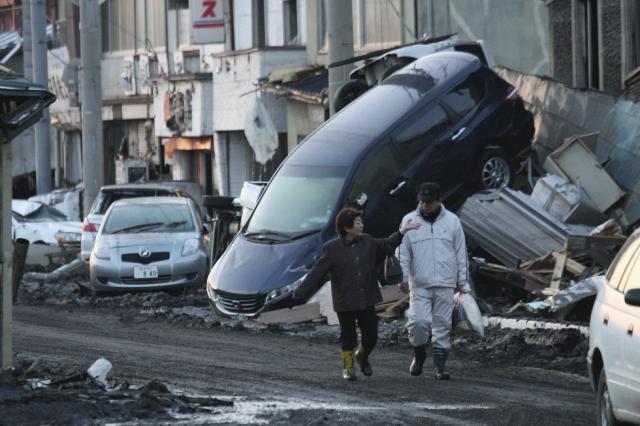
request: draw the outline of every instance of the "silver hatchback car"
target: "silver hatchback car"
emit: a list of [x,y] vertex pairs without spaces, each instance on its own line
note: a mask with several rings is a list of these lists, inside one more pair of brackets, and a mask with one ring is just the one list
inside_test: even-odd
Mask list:
[[206,247],[208,230],[202,222],[195,203],[190,198],[168,197],[156,197],[152,198],[134,198],[117,200],[106,212],[103,224],[97,234],[95,244],[90,257],[90,270],[91,284],[96,291],[107,290],[161,290],[202,284],[207,277],[208,261]]

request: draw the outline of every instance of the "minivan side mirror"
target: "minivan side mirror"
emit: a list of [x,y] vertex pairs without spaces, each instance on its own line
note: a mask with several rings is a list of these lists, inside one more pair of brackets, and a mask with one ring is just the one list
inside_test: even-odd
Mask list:
[[625,303],[632,306],[640,306],[640,288],[636,289],[632,289],[626,292],[625,295]]
[[367,194],[363,192],[363,193],[358,194],[353,200],[353,204],[358,207],[362,209],[365,205],[368,199],[368,198]]

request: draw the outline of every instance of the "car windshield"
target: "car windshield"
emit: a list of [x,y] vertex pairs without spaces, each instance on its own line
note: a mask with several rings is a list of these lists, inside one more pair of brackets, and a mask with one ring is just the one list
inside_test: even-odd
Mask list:
[[52,207],[42,204],[41,206],[31,213],[25,216],[15,215],[16,219],[21,222],[52,222],[67,221],[68,219],[63,213],[56,209]]
[[191,232],[195,230],[194,223],[188,205],[155,203],[153,204],[127,204],[114,206],[107,217],[106,222],[103,228],[103,234],[151,233],[152,232],[170,233],[185,232]]
[[276,175],[260,201],[248,225],[245,235],[266,234],[271,233],[282,234],[286,237],[294,237],[322,229],[327,223],[336,204],[337,198],[343,185],[348,167],[310,166],[285,165]]

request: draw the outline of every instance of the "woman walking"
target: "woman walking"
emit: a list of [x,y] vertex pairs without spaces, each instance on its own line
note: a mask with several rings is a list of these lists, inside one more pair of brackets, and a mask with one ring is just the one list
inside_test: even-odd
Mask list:
[[[325,243],[321,256],[317,259],[304,281],[294,292],[294,300],[306,299],[309,295],[318,290],[327,280],[327,273],[331,281],[333,307],[338,316],[341,333],[340,337],[343,363],[343,378],[347,380],[356,380],[354,360],[358,362],[364,375],[371,376],[373,371],[368,358],[377,342],[377,332],[378,321],[374,306],[383,300],[376,275],[376,264],[387,255],[391,255],[402,241],[402,236],[409,231],[421,227],[418,223],[407,222],[399,232],[395,232],[387,238],[377,239],[363,232],[364,226],[362,218],[363,212],[353,208],[344,208],[338,214],[335,221],[337,230],[341,237]],[[357,325],[363,338],[358,346]]]

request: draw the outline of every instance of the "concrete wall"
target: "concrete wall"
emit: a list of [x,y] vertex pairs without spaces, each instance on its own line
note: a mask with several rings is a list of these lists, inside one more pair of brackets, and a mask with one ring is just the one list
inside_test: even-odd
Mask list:
[[623,207],[626,215],[631,224],[640,220],[640,120],[640,104],[623,98],[619,98],[602,92],[577,90],[551,80],[501,69],[500,74],[508,81],[515,86],[530,110],[534,113],[536,126],[535,147],[540,163],[551,152],[557,148],[570,136],[600,132],[596,145],[590,147],[602,163],[606,163],[605,169],[628,194]]
[[620,0],[601,0],[600,9],[601,22],[600,41],[600,89],[615,94],[619,93],[622,87],[622,44],[621,21],[621,9]]
[[572,67],[572,42],[571,19],[571,1],[563,1],[557,0],[550,3],[548,7],[549,11],[549,23],[551,60],[550,75],[556,80],[567,85],[571,85],[573,72]]
[[192,113],[191,122],[191,129],[184,132],[180,135],[187,137],[208,136],[213,134],[213,122],[212,118],[213,110],[213,80],[200,81],[196,80],[174,82],[163,82],[157,85],[158,90],[154,98],[153,114],[154,118],[154,125],[156,136],[161,137],[168,137],[173,136],[173,132],[167,128],[164,115],[164,111],[165,95],[167,91],[174,90],[185,94],[188,89],[192,92],[191,109]]
[[214,153],[215,157],[214,168],[214,180],[217,192],[223,195],[239,197],[243,182],[249,179],[249,168],[247,162],[250,148],[242,131],[233,131],[229,132],[217,132],[214,136]]
[[448,1],[435,1],[435,35],[442,35],[452,32],[473,40],[483,39],[486,47],[494,58],[496,64],[523,72],[546,75],[550,74],[549,27],[548,11],[543,0],[450,0]]
[[[600,73],[599,85],[601,90],[614,94],[620,93],[622,88],[622,31],[621,0],[598,0],[598,8],[599,75]],[[556,0],[548,4],[549,13],[552,59],[551,76],[556,80],[570,86],[574,80],[574,69],[573,57],[574,50],[579,49],[578,41],[572,33],[571,29],[572,25],[582,26],[583,22],[573,22],[572,6],[578,0]]]
[[[238,52],[215,56],[218,64],[214,73],[213,94],[213,120],[215,132],[244,130],[244,124],[245,116],[251,105],[255,95],[254,93],[258,79],[266,76],[275,69],[300,67],[304,65],[306,57],[304,49],[298,48],[294,49],[269,49],[257,51]],[[286,132],[286,103],[284,99],[278,99],[271,95],[262,95],[278,132]]]
[[324,122],[324,108],[320,105],[313,105],[291,100],[287,106],[287,149],[289,153],[296,147],[300,140],[310,134]]

